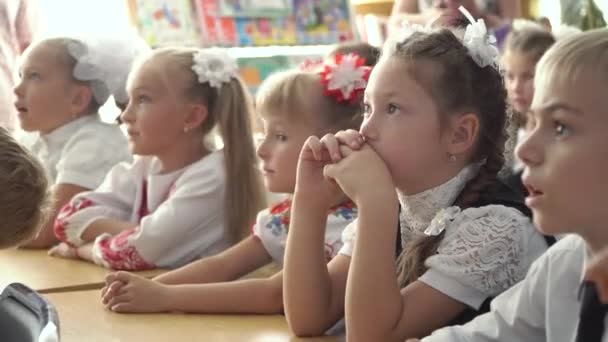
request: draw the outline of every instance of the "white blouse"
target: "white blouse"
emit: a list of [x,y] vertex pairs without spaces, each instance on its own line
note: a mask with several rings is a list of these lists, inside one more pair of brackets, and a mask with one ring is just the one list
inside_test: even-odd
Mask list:
[[201,257],[217,253],[229,246],[229,240],[225,233],[224,211],[225,186],[224,157],[222,151],[217,151],[180,170],[165,174],[159,174],[160,163],[155,157],[139,157],[131,164],[121,163],[111,170],[104,182],[97,190],[77,195],[59,214],[54,226],[56,237],[73,246],[83,245],[81,236],[92,222],[101,218],[109,218],[124,221],[133,222],[136,227],[124,231],[117,235],[103,234],[94,241],[94,263],[113,269],[138,270],[153,268],[176,268]]
[[[547,246],[543,237],[534,227],[529,219],[518,210],[500,205],[492,205],[463,209],[451,205],[466,185],[477,173],[478,166],[472,165],[465,168],[456,177],[437,187],[412,196],[398,194],[401,206],[400,221],[401,246],[405,246],[412,237],[426,233],[437,234],[445,229],[445,234],[438,248],[437,253],[426,260],[425,264],[428,269],[418,280],[455,299],[475,309],[479,309],[484,301],[489,297],[496,296],[524,278],[526,272],[534,260],[546,250]],[[355,224],[350,224],[343,234],[344,245],[340,253],[348,256],[352,255],[356,233]]]
[[[514,342],[534,341],[561,342],[574,342],[579,321],[580,303],[578,299],[578,290],[583,278],[584,271],[589,255],[585,241],[577,235],[569,235],[555,244],[532,265],[525,279],[496,298],[491,305],[491,311],[462,326],[447,327],[436,331],[430,336],[421,340],[425,342],[454,341],[469,342],[507,341]],[[605,331],[602,341],[608,342],[608,335]],[[608,316],[604,320],[604,325],[608,327]]]
[[33,134],[24,135],[20,140],[42,163],[52,184],[71,184],[94,190],[100,185],[111,168],[121,162],[129,162],[133,159],[128,148],[128,141],[118,126],[101,122],[97,115],[86,115],[64,125],[45,135]]
[[[291,199],[287,199],[277,204],[270,208],[259,212],[255,223],[252,228],[254,235],[259,238],[266,250],[271,256],[275,262],[282,266],[283,264],[285,249],[290,221]],[[326,258],[329,262],[336,255],[342,246],[342,242],[341,235],[346,226],[356,218],[357,214],[357,209],[352,201],[349,201],[332,208],[328,213],[325,234],[325,250]]]

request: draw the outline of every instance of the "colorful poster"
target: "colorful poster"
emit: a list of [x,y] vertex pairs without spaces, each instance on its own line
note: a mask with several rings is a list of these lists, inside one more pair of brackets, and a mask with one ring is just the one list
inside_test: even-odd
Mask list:
[[254,46],[277,45],[295,45],[297,41],[294,17],[286,17],[284,18],[260,18],[256,19],[248,18],[236,18],[236,25],[239,41],[239,46]]
[[199,40],[198,33],[193,19],[193,9],[190,0],[137,0],[136,12],[135,16],[142,35],[149,45],[154,47],[172,45],[199,45]]
[[296,24],[299,44],[331,44],[339,42],[348,41],[353,39],[353,35],[348,5],[347,0],[294,0],[294,13],[296,20]]
[[222,16],[237,17],[259,17],[268,18],[281,17],[289,15],[291,8],[289,0],[219,0],[220,12]]

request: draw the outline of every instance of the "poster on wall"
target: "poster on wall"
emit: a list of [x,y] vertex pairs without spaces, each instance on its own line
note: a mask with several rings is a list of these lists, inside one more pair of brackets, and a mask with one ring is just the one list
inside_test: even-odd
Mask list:
[[294,0],[294,15],[296,19],[296,24],[299,44],[330,44],[340,42],[349,41],[353,39],[353,33],[349,13],[348,0]]
[[144,38],[151,46],[186,45],[190,46],[199,44],[198,32],[193,19],[193,8],[190,0],[137,0],[136,11],[135,17],[141,33]]
[[290,1],[286,0],[219,0],[220,12],[222,16],[239,17],[262,17],[266,18],[281,17],[289,15],[291,10]]

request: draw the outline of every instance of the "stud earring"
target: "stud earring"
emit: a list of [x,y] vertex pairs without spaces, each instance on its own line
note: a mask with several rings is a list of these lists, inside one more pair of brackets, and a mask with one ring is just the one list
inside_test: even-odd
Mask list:
[[453,163],[454,162],[456,162],[457,158],[455,155],[451,154],[449,154],[449,158],[448,156],[449,161]]

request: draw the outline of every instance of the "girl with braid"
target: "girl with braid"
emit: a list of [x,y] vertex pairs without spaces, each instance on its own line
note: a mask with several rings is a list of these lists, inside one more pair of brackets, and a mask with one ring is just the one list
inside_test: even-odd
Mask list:
[[[379,62],[371,73],[364,100],[364,121],[359,131],[349,130],[307,139],[300,156],[284,270],[284,308],[290,326],[297,335],[320,335],[345,315],[348,341],[402,341],[407,338],[424,336],[441,327],[466,321],[488,309],[489,300],[523,279],[531,263],[547,249],[542,235],[534,229],[522,197],[498,180],[497,175],[504,161],[506,94],[502,78],[496,66],[497,51],[483,24],[466,14],[471,22],[462,39],[448,29],[407,27],[386,43]],[[359,209],[359,218],[344,230],[342,251],[326,265],[322,253],[324,221],[332,196],[339,189],[354,201]]]

